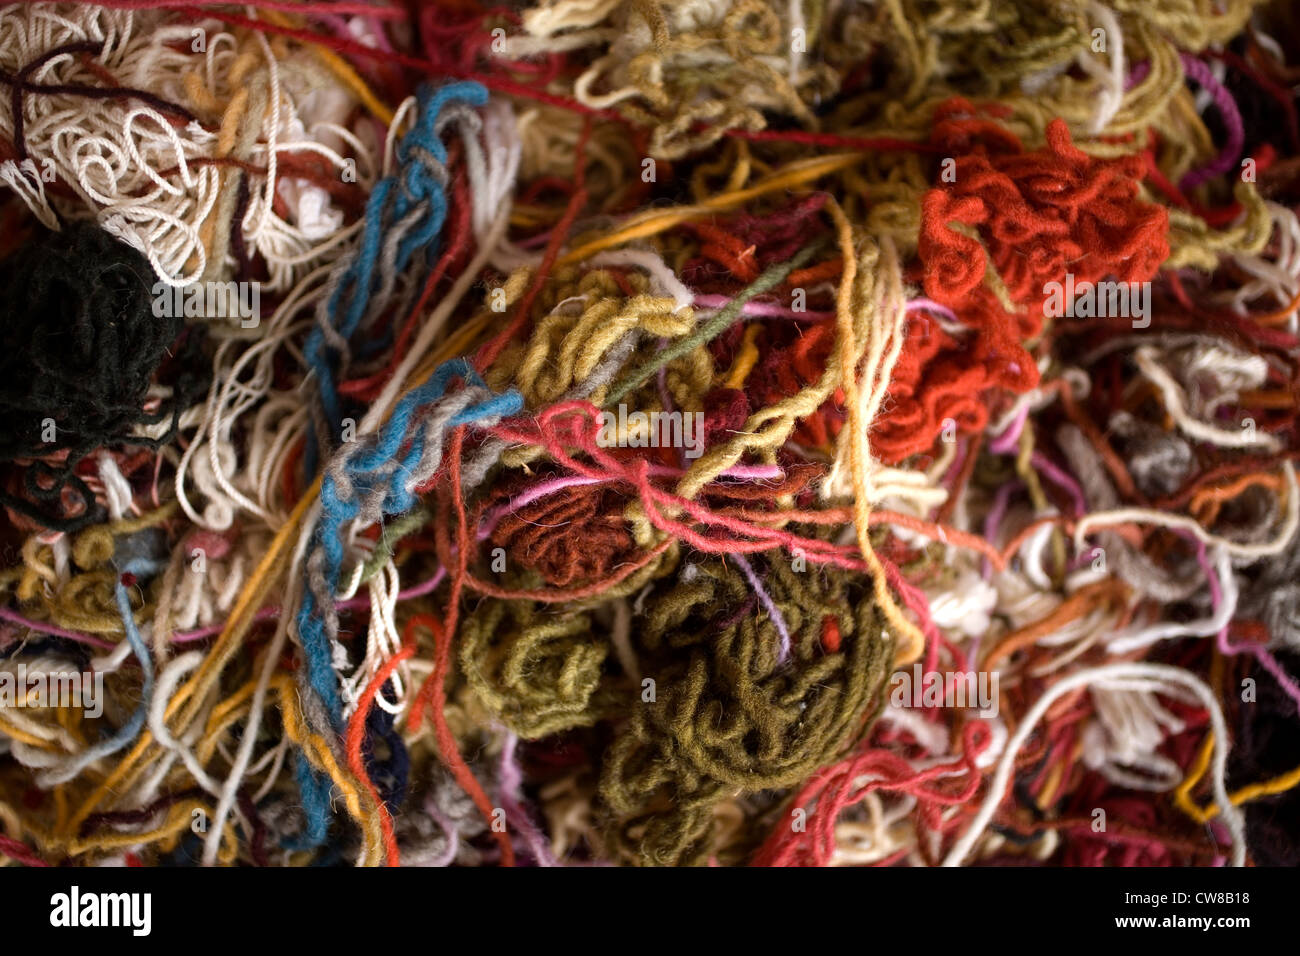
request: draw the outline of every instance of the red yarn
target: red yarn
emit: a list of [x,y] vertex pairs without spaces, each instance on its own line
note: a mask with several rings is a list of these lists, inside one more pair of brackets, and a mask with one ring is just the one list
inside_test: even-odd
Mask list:
[[[1038,368],[1023,342],[1041,333],[1048,284],[1073,273],[1076,283],[1148,281],[1168,255],[1166,209],[1138,199],[1138,184],[1147,171],[1140,156],[1106,160],[1090,157],[1073,146],[1066,123],[1058,118],[1047,126],[1045,148],[1026,152],[1012,133],[980,115],[970,103],[956,98],[936,109],[932,142],[954,159],[943,181],[924,195],[918,250],[926,295],[951,309],[971,332],[957,340],[915,315],[909,320],[908,343],[891,380],[891,406],[876,426],[872,445],[885,461],[895,462],[931,447],[948,418],[965,434],[982,430],[989,416],[982,393],[993,387],[1025,392],[1038,385]],[[984,281],[991,264],[1017,310],[1009,313]]]
[[[956,309],[982,281],[989,257],[1015,303],[1040,306],[1046,297],[1042,286],[1072,272],[1078,282],[1094,282],[1111,277],[1124,282],[1148,281],[1168,255],[1168,216],[1162,207],[1137,200],[1138,184],[1145,172],[1141,157],[1129,156],[1110,161],[1093,158],[1074,147],[1064,120],[1056,119],[1046,128],[1047,147],[1033,152],[991,153],[984,149],[956,158],[955,180],[925,194],[919,253],[927,268],[926,291],[933,298]],[[971,121],[956,118],[938,121],[934,135],[939,142],[961,142]],[[1041,308],[1022,316],[1024,336],[1036,334],[1041,327]],[[954,221],[978,228],[989,253],[976,241],[950,228]]]
[[451,643],[457,628],[460,601],[467,573],[468,554],[470,550],[466,511],[461,478],[461,457],[466,426],[460,426],[452,431],[446,454],[448,465],[444,472],[450,492],[456,527],[457,544],[454,560],[450,556],[450,544],[444,540],[448,533],[447,522],[439,524],[444,566],[450,568],[450,584],[446,614],[443,623],[432,622],[435,641],[434,670],[421,687],[412,705],[408,726],[414,730],[420,726],[427,708],[433,724],[441,758],[457,782],[474,803],[491,829],[502,853],[502,866],[514,867],[514,849],[508,834],[492,827],[494,807],[463,757],[445,716],[446,696],[445,681],[451,665]]
[[436,72],[465,75],[484,68],[501,67],[513,73],[529,75],[538,87],[544,88],[557,78],[563,67],[566,57],[555,53],[527,60],[507,60],[491,49],[495,39],[492,24],[508,23],[517,28],[522,21],[519,14],[507,8],[478,9],[462,14],[446,3],[426,5],[420,12],[419,26],[426,53]]
[[[820,380],[835,347],[835,329],[832,323],[825,322],[806,326],[767,326],[775,341],[766,350],[750,377],[747,388],[754,398],[752,403],[760,407],[773,405],[795,394],[802,389]],[[842,392],[837,392],[816,411],[799,422],[791,436],[795,443],[812,448],[827,448],[832,444],[845,420]]]
[[[982,722],[969,722],[962,730],[963,753],[951,762],[917,772],[907,760],[890,750],[867,749],[819,772],[797,793],[788,806],[807,810],[806,832],[793,829],[788,818],[782,818],[751,861],[750,866],[827,866],[835,849],[835,827],[842,810],[875,789],[905,792],[917,798],[920,818],[938,830],[940,808],[964,804],[973,798],[983,779],[974,762],[992,741],[992,731]],[[858,788],[856,781],[867,773],[875,778]],[[960,786],[953,786],[954,778],[961,780]]]
[[897,462],[930,447],[945,418],[951,418],[960,431],[972,433],[982,431],[988,420],[988,411],[979,394],[987,386],[988,370],[965,353],[959,340],[946,333],[926,314],[914,313],[908,318],[906,338],[892,375],[887,409],[874,423],[871,440],[874,453],[884,461]]
[[649,462],[637,454],[620,455],[599,445],[599,411],[587,402],[577,400],[554,404],[531,418],[510,420],[488,429],[496,436],[515,443],[542,445],[559,465],[574,474],[625,484],[639,495],[651,524],[696,549],[710,553],[754,553],[780,548],[801,550],[809,561],[862,571],[866,567],[855,547],[805,537],[782,530],[763,527],[715,512],[700,501],[684,498],[653,484],[649,472]]
[[400,867],[400,853],[391,817],[366,769],[363,752],[367,718],[379,691],[402,662],[414,656],[416,649],[415,627],[422,625],[428,627],[438,638],[439,626],[437,620],[430,615],[414,615],[403,628],[403,643],[399,651],[387,660],[367,685],[347,726],[344,741],[347,762],[354,775],[361,781],[378,807],[387,865],[391,867]]
[[31,867],[48,867],[51,865],[42,859],[31,849],[21,842],[0,833],[0,853],[24,865]]
[[703,402],[704,426],[704,447],[729,439],[736,432],[742,429],[751,412],[750,404],[744,391],[739,389],[723,388],[715,388],[705,395]]
[[826,615],[822,621],[821,644],[828,653],[838,653],[841,645],[841,634],[837,620],[833,615]]
[[[752,283],[763,270],[774,264],[787,261],[826,230],[818,214],[825,204],[826,196],[820,192],[789,202],[762,218],[742,213],[716,217],[700,222],[684,223],[682,227],[702,240],[696,256],[687,261],[681,271],[682,280],[698,292],[735,293],[737,281],[744,284]],[[783,285],[784,304],[789,304],[788,289],[806,284],[808,280],[791,275]]]

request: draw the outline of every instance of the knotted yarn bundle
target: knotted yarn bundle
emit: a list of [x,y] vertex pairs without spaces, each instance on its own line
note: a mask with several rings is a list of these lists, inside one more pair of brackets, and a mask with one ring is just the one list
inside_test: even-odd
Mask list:
[[0,6],[0,507],[0,863],[17,866],[1294,866],[1300,720],[1300,434],[1300,47],[1287,4],[880,0],[532,0],[510,8],[460,0],[403,6],[379,0],[119,0],[91,3],[17,1]]

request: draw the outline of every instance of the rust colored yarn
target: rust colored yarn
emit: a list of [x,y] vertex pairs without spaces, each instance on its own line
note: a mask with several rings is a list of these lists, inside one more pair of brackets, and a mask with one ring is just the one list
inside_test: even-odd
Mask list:
[[[1168,255],[1168,215],[1164,208],[1138,199],[1138,185],[1145,171],[1140,156],[1101,161],[1075,148],[1065,123],[1058,119],[1048,125],[1046,147],[1026,152],[1015,137],[996,123],[978,116],[969,102],[952,100],[937,112],[931,141],[955,157],[951,182],[942,182],[924,195],[918,252],[923,268],[926,295],[953,310],[970,332],[960,342],[914,318],[908,342],[890,387],[893,409],[877,431],[877,446],[891,463],[928,449],[949,417],[964,433],[975,433],[987,423],[987,411],[976,396],[992,385],[1023,393],[1038,384],[1038,367],[1023,343],[1042,333],[1046,285],[1072,273],[1077,283],[1148,281]],[[1017,311],[1009,313],[984,280],[991,264]]]
[[608,577],[620,563],[634,559],[639,552],[623,514],[625,497],[602,486],[580,485],[565,488],[506,513],[489,537],[490,545],[505,549],[508,567],[520,567],[537,572],[551,587],[567,587],[578,582],[598,580]]

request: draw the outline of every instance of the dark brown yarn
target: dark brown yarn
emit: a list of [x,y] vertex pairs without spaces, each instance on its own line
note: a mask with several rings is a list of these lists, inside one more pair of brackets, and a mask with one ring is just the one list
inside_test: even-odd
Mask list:
[[534,570],[552,587],[562,587],[603,579],[616,571],[621,564],[635,560],[640,554],[623,514],[627,499],[616,491],[597,485],[588,485],[565,488],[505,514],[490,536],[491,546],[505,548],[508,566]]

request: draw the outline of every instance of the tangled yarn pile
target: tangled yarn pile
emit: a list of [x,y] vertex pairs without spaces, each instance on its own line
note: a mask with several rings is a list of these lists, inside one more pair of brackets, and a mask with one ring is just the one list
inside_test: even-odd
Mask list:
[[1293,9],[1259,0],[994,0],[633,0],[542,0],[501,8],[464,0],[402,6],[375,0],[110,0],[96,4],[13,1],[0,11],[0,299],[0,861],[25,866],[940,865],[1297,865],[1300,788],[1300,434],[1300,50]]

